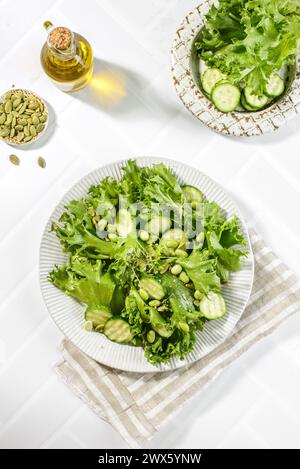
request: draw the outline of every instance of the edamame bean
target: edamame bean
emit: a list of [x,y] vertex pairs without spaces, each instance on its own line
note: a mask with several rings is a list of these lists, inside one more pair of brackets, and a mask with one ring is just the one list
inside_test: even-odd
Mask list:
[[178,275],[182,272],[182,267],[180,265],[176,264],[171,268],[171,272],[172,274],[177,276]]
[[139,293],[140,297],[145,301],[148,301],[149,300],[149,296],[147,292],[145,291],[147,290],[141,289],[140,288]]
[[151,330],[149,332],[148,330],[147,336],[147,340],[150,344],[154,343],[156,336],[155,331]]
[[158,300],[151,300],[149,303],[150,306],[155,307],[161,306],[161,302]]
[[188,257],[188,253],[185,251],[181,249],[176,249],[175,251],[175,255],[178,257]]
[[144,230],[141,230],[139,234],[139,236],[141,240],[146,242],[147,241],[149,240],[150,236],[148,232]]
[[182,272],[179,277],[179,278],[182,282],[186,284],[187,282],[188,284],[190,280],[188,276],[185,272]]
[[188,333],[190,330],[189,325],[185,322],[179,322],[178,325],[181,330],[185,333]]
[[196,290],[194,294],[194,298],[197,300],[200,300],[202,297],[202,295],[200,291],[198,290]]

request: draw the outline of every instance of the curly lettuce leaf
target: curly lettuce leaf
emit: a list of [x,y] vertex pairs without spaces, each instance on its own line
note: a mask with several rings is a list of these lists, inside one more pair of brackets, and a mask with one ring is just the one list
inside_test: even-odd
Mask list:
[[192,281],[195,287],[195,289],[206,295],[208,294],[209,290],[213,290],[219,292],[221,288],[221,283],[219,278],[216,272],[216,259],[208,259],[206,254],[200,251],[194,250],[189,257],[182,259],[177,261],[183,268],[189,277]]
[[200,57],[211,67],[219,68],[232,82],[237,84],[242,81],[253,89],[257,95],[263,94],[267,82],[274,71],[278,71],[284,66],[293,65],[300,46],[300,3],[296,0],[220,0],[217,7],[213,6],[208,13],[206,23],[199,40],[195,45],[199,52]]
[[56,267],[49,275],[49,281],[67,295],[72,297],[81,303],[91,306],[109,306],[112,300],[114,291],[116,286],[111,276],[107,273],[103,275],[99,281],[93,280],[87,277],[80,277],[69,267],[64,266],[62,267]]

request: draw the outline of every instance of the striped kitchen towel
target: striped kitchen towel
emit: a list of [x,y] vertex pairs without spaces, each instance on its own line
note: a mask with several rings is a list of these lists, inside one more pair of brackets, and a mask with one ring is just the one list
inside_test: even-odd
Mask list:
[[211,353],[197,362],[184,368],[169,372],[148,374],[128,373],[106,367],[94,361],[84,354],[69,341],[64,339],[62,346],[63,360],[56,368],[57,372],[77,395],[102,418],[114,427],[131,447],[136,448],[140,447],[156,433],[171,418],[178,413],[185,403],[196,396],[232,362],[261,339],[272,332],[281,322],[300,309],[300,283],[293,273],[277,258],[252,229],[250,233],[255,261],[255,276],[252,294],[242,317],[231,336]]

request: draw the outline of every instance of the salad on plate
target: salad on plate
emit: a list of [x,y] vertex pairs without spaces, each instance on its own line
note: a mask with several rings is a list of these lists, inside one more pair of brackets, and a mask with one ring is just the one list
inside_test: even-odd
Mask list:
[[226,113],[237,110],[252,112],[258,111],[267,107],[284,94],[296,62],[296,56],[300,50],[300,0],[219,0],[218,5],[211,7],[206,17],[206,22],[195,43],[195,47],[200,61],[200,86],[219,111]]
[[131,159],[123,168],[123,174],[119,180],[108,177],[90,188],[86,197],[69,202],[59,220],[51,225],[68,257],[65,265],[55,267],[49,274],[49,282],[85,306],[85,330],[104,334],[109,340],[119,343],[143,347],[147,360],[153,364],[168,363],[173,356],[182,359],[194,348],[197,338],[196,333],[204,328],[206,322],[218,319],[226,314],[226,305],[222,292],[222,285],[230,280],[230,273],[241,269],[243,257],[247,255],[246,242],[237,217],[229,219],[217,203],[206,200],[200,189],[190,185],[181,185],[173,172],[162,163],[155,164],[150,167],[140,167]]

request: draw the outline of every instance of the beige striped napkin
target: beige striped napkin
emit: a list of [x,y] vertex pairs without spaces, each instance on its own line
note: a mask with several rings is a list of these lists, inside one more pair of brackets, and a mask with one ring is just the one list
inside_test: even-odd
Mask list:
[[56,367],[57,371],[71,389],[82,399],[102,418],[114,427],[131,447],[138,448],[149,439],[171,418],[178,412],[186,402],[197,395],[231,363],[262,338],[270,333],[285,319],[300,309],[300,284],[295,276],[271,251],[252,229],[250,233],[255,259],[255,278],[251,299],[241,319],[230,337],[210,354],[194,364],[172,372],[148,374],[138,374],[122,372],[102,366],[82,353],[69,340],[64,340],[62,345],[63,361]]

